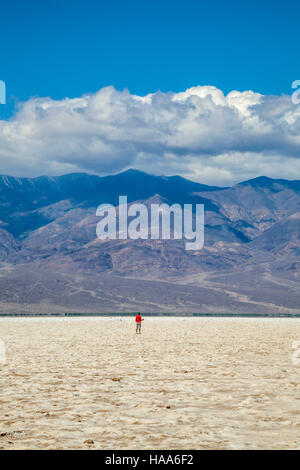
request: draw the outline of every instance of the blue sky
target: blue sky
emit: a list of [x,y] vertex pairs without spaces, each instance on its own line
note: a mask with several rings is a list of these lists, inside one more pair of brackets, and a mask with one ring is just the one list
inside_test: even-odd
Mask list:
[[[227,184],[263,174],[270,176],[300,177],[299,150],[300,119],[299,108],[290,102],[292,81],[300,79],[299,42],[300,1],[204,1],[186,0],[60,1],[12,0],[1,4],[0,45],[0,79],[7,83],[7,105],[0,105],[0,173],[33,176],[43,173],[56,174],[71,171],[86,171],[102,174],[121,171],[129,166],[152,172],[171,174],[175,173],[208,183]],[[155,94],[143,101],[135,96],[142,95]],[[251,93],[230,94],[234,90]]]
[[26,100],[32,96],[50,96],[56,99],[79,96],[85,93],[94,92],[107,85],[113,85],[118,89],[128,88],[132,93],[143,94],[160,90],[177,92],[196,85],[213,85],[227,92],[234,89],[242,91],[250,89],[265,94],[290,93],[291,82],[299,77],[299,33],[300,3],[296,1],[198,1],[131,0],[115,1],[79,0],[60,1],[12,0],[8,2],[1,2],[1,29],[0,79],[6,81],[9,107],[0,108],[1,116],[10,111],[13,100]]

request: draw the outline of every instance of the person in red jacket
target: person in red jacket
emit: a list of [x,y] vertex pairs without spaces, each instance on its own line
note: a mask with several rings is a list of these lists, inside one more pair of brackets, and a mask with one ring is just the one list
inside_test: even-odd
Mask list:
[[138,312],[136,316],[136,333],[141,333],[141,322],[144,321],[141,316],[139,312]]

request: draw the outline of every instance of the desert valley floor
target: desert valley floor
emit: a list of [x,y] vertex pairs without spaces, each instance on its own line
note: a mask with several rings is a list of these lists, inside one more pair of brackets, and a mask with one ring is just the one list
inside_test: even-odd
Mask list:
[[239,449],[300,449],[300,393],[299,376],[300,370],[293,345],[294,341],[300,341],[300,319],[200,318],[145,318],[142,335],[135,335],[134,318],[111,317],[105,318],[0,319],[0,338],[6,345],[6,363],[0,366],[0,449]]

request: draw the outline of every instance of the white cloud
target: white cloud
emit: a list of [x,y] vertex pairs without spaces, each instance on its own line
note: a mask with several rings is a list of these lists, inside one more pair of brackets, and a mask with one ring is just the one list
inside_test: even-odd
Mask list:
[[102,88],[99,92],[79,98],[56,101],[49,98],[33,98],[23,104],[19,111],[9,121],[0,121],[0,172],[20,176],[36,176],[42,174],[60,174],[75,171],[85,171],[101,174],[116,172],[132,167],[156,174],[177,174],[206,183],[219,184],[229,184],[263,174],[271,177],[300,178],[300,106],[295,106],[289,96],[266,96],[250,91],[242,92],[232,91],[226,97],[221,90],[211,86],[197,86],[180,93],[165,93],[159,92],[142,97],[131,94],[126,90],[121,92],[111,87]]

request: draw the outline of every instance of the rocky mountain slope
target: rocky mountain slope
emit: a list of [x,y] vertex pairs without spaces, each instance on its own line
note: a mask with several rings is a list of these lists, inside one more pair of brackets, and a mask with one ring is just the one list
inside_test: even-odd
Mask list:
[[[300,277],[300,181],[277,180],[261,177],[226,188],[213,187],[192,182],[177,176],[169,177],[149,175],[135,170],[129,170],[118,175],[103,177],[85,174],[72,174],[59,177],[19,178],[0,176],[0,312],[54,312],[58,311],[113,312],[140,310],[151,312],[169,312],[300,313],[299,281]],[[205,208],[205,247],[199,251],[186,251],[184,240],[100,240],[96,238],[96,207],[103,202],[117,206],[119,195],[127,195],[129,204],[143,201],[149,208],[151,203],[203,203]]]

